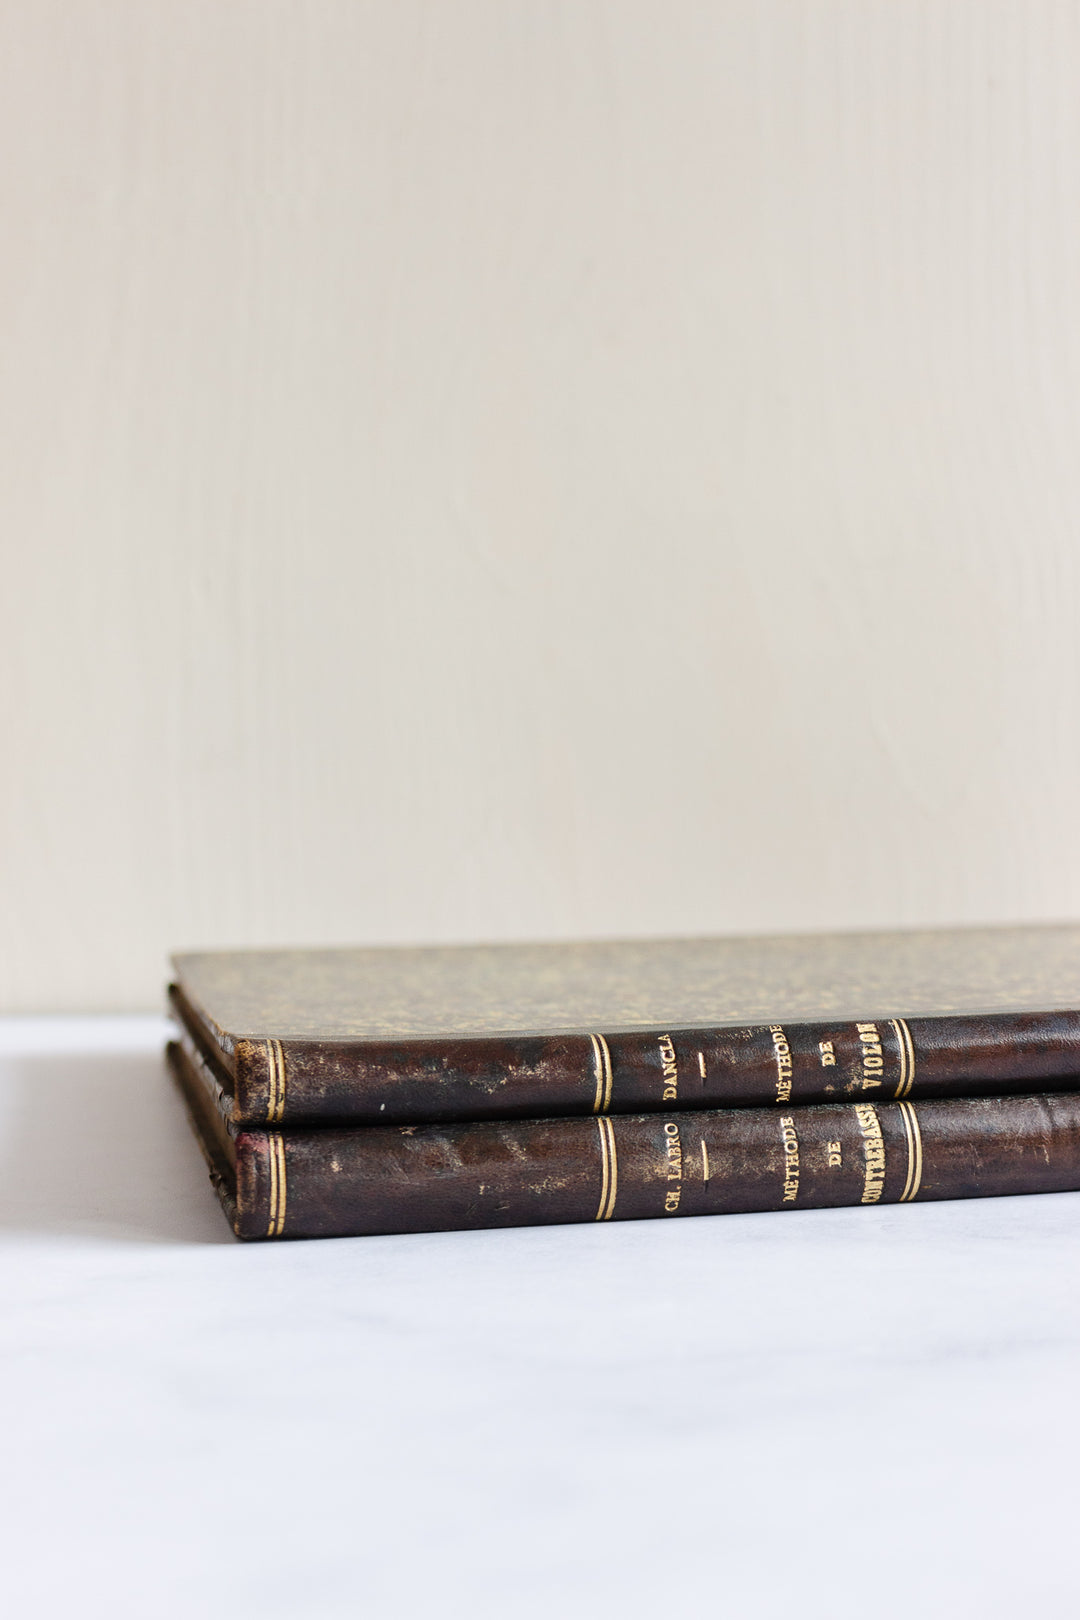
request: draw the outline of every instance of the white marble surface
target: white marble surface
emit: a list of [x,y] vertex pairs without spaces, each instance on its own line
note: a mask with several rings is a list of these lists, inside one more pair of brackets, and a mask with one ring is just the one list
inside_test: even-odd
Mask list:
[[222,1612],[234,1620],[456,1617],[728,1616],[751,1620],[1007,1616],[1073,1612],[1080,1349],[1080,1194],[933,1206],[243,1247],[231,1239],[157,1055],[164,1025],[145,1019],[14,1021],[0,1027],[3,1583],[11,1613],[169,1619]]

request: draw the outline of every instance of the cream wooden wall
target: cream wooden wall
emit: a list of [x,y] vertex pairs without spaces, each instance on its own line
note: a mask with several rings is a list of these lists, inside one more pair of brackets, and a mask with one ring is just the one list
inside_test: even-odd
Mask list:
[[389,941],[888,925],[1080,916],[1080,11],[1040,0],[565,0],[109,0],[0,6],[0,526],[3,534],[0,729],[4,774],[0,973],[9,1010],[155,1006],[169,946],[241,942]]

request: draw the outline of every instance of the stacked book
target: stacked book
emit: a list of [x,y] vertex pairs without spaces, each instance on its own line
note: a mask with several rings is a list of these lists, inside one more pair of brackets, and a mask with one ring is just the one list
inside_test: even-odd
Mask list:
[[475,947],[216,952],[177,956],[169,1001],[179,1029],[168,1055],[219,1196],[239,1238],[266,1239],[409,1232],[888,1203],[1080,1189],[1080,927],[1034,927],[889,934]]

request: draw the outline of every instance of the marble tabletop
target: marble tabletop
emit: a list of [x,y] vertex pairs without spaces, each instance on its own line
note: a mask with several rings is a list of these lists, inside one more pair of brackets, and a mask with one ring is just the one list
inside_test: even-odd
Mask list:
[[0,1022],[0,1264],[3,1294],[3,1584],[12,1613],[165,1620],[220,1612],[235,1620],[397,1620],[401,1617],[650,1617],[689,1613],[749,1620],[1007,1616],[1072,1610],[1076,1440],[1080,1437],[1080,1194],[914,1206],[242,1247],[230,1235],[160,1061],[164,1022],[147,1017]]

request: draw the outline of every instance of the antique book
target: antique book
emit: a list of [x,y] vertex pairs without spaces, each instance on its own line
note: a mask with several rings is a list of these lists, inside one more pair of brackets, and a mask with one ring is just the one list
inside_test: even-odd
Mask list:
[[1080,926],[1031,926],[894,933],[460,947],[242,951],[183,954],[174,958],[173,1010],[219,1079],[221,1111],[234,1125],[375,1124],[604,1115],[755,1105],[778,1108],[851,1099],[869,1102],[1065,1088],[1080,1074]]
[[212,1095],[217,1080],[192,1043],[171,1043],[168,1054],[224,1207],[237,1236],[246,1239],[312,1238],[892,1203],[1080,1189],[1080,1096],[1077,1092],[947,1099],[924,1102],[866,1100],[800,1107],[645,1113],[569,1118],[270,1130],[229,1124]]

